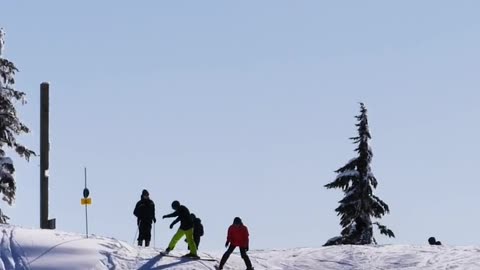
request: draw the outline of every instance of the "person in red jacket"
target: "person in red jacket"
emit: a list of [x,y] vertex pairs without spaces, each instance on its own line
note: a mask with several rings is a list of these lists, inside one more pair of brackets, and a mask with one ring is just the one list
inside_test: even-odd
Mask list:
[[227,251],[224,254],[217,269],[223,269],[224,265],[236,247],[239,247],[240,249],[241,256],[245,263],[247,270],[253,270],[251,262],[246,252],[249,250],[249,235],[248,228],[244,225],[239,217],[235,217],[233,223],[228,230],[227,240],[224,247],[228,247]]

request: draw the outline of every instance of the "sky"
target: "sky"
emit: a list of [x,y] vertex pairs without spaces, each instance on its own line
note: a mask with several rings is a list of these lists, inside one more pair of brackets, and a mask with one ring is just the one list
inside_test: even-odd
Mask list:
[[[368,109],[374,157],[371,166],[379,183],[376,194],[390,206],[391,212],[380,221],[393,230],[397,236],[394,240],[376,234],[379,244],[427,244],[427,237],[434,236],[445,244],[468,245],[479,243],[478,191],[480,187],[475,171],[478,161],[480,128],[477,123],[479,114],[480,20],[477,1],[293,1],[145,1],[140,4],[124,1],[2,1],[0,23],[6,32],[5,56],[19,67],[16,88],[26,92],[29,103],[19,109],[21,118],[33,131],[17,139],[39,152],[39,84],[47,80],[51,84],[50,153],[50,218],[56,218],[58,230],[82,233],[85,229],[85,210],[80,204],[84,182],[83,169],[87,167],[92,204],[89,208],[89,232],[113,237],[132,243],[136,230],[136,220],[131,214],[143,188],[148,189],[156,205],[155,246],[165,248],[174,232],[167,227],[172,220],[160,220],[161,216],[171,212],[170,203],[177,199],[203,220],[206,233],[200,248],[222,250],[228,226],[236,215],[242,218],[250,231],[252,249],[301,247],[317,247],[340,233],[339,219],[334,211],[342,197],[341,190],[327,190],[323,186],[335,178],[335,171],[355,156],[354,146],[348,138],[356,135],[355,118],[359,111],[358,102],[364,102]],[[39,158],[25,162],[10,152],[16,164],[17,198],[15,206],[0,205],[16,225],[35,228],[39,226]]]

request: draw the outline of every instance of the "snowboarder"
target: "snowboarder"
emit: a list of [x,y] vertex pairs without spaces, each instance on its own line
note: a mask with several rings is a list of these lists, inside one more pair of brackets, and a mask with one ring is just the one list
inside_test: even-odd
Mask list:
[[134,210],[133,214],[137,217],[137,224],[139,232],[138,239],[137,237],[138,242],[138,246],[142,246],[144,240],[145,242],[145,247],[148,247],[150,245],[151,237],[152,222],[156,223],[155,212],[155,205],[153,201],[149,197],[149,193],[145,188],[141,195],[141,199],[137,203]]
[[219,269],[223,269],[224,265],[233,251],[234,251],[236,247],[239,247],[240,249],[241,256],[244,261],[247,268],[246,270],[253,270],[251,262],[246,252],[249,250],[249,235],[248,228],[244,225],[242,221],[239,217],[235,217],[233,223],[228,230],[227,240],[224,247],[228,247],[227,251],[223,255],[219,265],[215,268]]
[[441,242],[436,240],[435,237],[430,237],[428,240],[429,244],[432,245],[442,245],[442,244]]
[[[200,238],[204,235],[204,229],[200,218],[197,218],[195,214],[191,212],[191,216],[193,221],[194,226],[193,233],[193,238],[197,248],[197,252],[199,247],[200,242]],[[185,242],[187,242],[187,239],[185,239]]]
[[180,226],[178,230],[172,238],[164,254],[168,254],[172,250],[174,249],[178,241],[185,235],[186,237],[190,252],[184,256],[187,257],[198,258],[197,253],[197,248],[193,236],[194,226],[192,218],[190,212],[187,207],[181,205],[179,201],[173,201],[171,205],[172,209],[175,210],[172,214],[165,215],[162,217],[163,219],[168,218],[177,217],[170,225],[170,229],[172,229],[176,223],[180,222]]

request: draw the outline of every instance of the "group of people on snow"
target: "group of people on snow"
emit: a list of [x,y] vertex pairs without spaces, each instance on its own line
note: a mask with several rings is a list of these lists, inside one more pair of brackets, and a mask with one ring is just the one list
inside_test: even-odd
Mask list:
[[[198,258],[197,251],[200,244],[200,239],[204,233],[203,226],[200,219],[190,212],[186,206],[180,204],[180,202],[175,200],[170,205],[175,212],[162,216],[162,219],[169,218],[176,218],[170,225],[170,229],[180,222],[179,228],[172,238],[163,254],[167,254],[174,249],[179,240],[185,236],[189,251],[190,252],[183,257]],[[236,248],[239,247],[241,256],[247,266],[247,270],[253,270],[252,264],[247,254],[249,247],[249,233],[247,228],[239,217],[235,217],[232,225],[228,228],[227,239],[225,246],[227,249],[223,255],[217,269],[222,269],[229,257]],[[133,213],[137,218],[137,224],[139,233],[137,240],[139,246],[145,245],[147,248],[150,244],[151,240],[151,235],[152,223],[156,223],[155,208],[154,202],[150,199],[149,192],[144,189],[141,194],[141,198],[136,205]]]

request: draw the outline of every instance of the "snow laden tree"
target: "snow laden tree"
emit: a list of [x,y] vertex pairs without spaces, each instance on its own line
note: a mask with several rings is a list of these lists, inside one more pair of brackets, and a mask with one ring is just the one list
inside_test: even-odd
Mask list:
[[341,236],[335,237],[327,241],[326,246],[330,245],[349,244],[360,245],[377,244],[373,234],[373,225],[377,226],[381,234],[385,234],[389,237],[395,237],[393,232],[385,226],[371,220],[374,218],[379,219],[387,213],[389,213],[389,206],[378,197],[374,195],[374,190],[377,186],[378,182],[371,170],[370,165],[373,156],[372,151],[368,143],[371,138],[369,130],[367,115],[367,110],[364,104],[360,102],[360,115],[356,116],[358,132],[358,136],[350,138],[357,147],[355,150],[359,155],[352,159],[345,165],[336,171],[338,174],[334,181],[324,186],[328,189],[336,188],[341,189],[344,193],[344,198],[339,202],[340,204],[335,210],[341,218],[340,224],[342,227]]
[[[16,102],[20,102],[25,105],[25,93],[20,91],[15,90],[14,86],[15,82],[14,75],[18,71],[13,63],[3,57],[5,42],[4,38],[5,34],[4,30],[0,27],[0,194],[2,198],[7,204],[12,205],[15,199],[16,185],[14,174],[15,169],[13,165],[12,159],[6,156],[5,148],[9,148],[13,149],[22,157],[28,161],[31,155],[35,155],[35,153],[16,141],[16,136],[29,132],[28,127],[19,120],[15,106]],[[0,223],[7,223],[9,218],[0,210]]]

